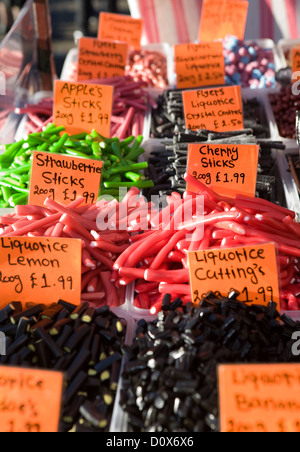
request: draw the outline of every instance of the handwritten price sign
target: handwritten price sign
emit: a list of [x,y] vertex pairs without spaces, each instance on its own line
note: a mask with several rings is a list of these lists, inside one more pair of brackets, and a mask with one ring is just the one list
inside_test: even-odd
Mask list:
[[[242,194],[254,197],[256,190],[257,170],[259,154],[259,146],[253,145],[218,145],[210,144],[196,145],[189,145],[189,151],[187,172],[195,178],[223,196],[234,197],[238,194]],[[187,190],[193,191],[193,187],[188,185]]]
[[60,414],[62,392],[63,386],[63,374],[59,372],[35,370],[0,366],[0,431],[3,433],[54,433],[58,431]]
[[136,50],[140,50],[141,46],[141,41],[144,21],[141,19],[136,19],[126,15],[118,14],[106,13],[102,12],[100,15],[99,27],[98,34],[98,38],[102,40],[106,40],[123,42],[128,44],[132,48]]
[[203,0],[202,13],[199,34],[199,41],[211,41],[225,38],[228,35],[236,36],[240,41],[244,39],[246,25],[248,13],[249,2],[244,0]]
[[71,239],[16,237],[12,238],[6,237],[0,239],[0,289],[4,305],[13,301],[21,301],[24,305],[28,302],[49,304],[53,303],[53,293],[57,299],[63,299],[77,305],[81,304],[81,267],[82,247],[81,240]]
[[277,258],[275,245],[270,243],[253,246],[211,250],[207,251],[189,252],[189,264],[192,295],[194,303],[199,303],[205,294],[212,290],[212,287],[216,287],[219,292],[224,296],[228,296],[229,292],[234,289],[240,292],[239,301],[249,304],[266,305],[271,301],[280,305]]
[[92,204],[96,202],[98,197],[102,170],[102,162],[97,160],[88,159],[65,156],[46,153],[36,151],[33,155],[32,172],[30,186],[29,203],[33,205],[38,205],[43,206],[46,199],[49,198],[59,203],[67,205],[74,201],[80,197],[84,197],[87,204]]
[[92,80],[123,76],[125,75],[125,68],[127,63],[128,49],[128,45],[124,43],[101,41],[97,39],[84,37],[80,39],[79,44],[78,71],[78,81]]
[[193,88],[202,86],[225,85],[225,62],[223,52],[223,47],[222,43],[216,42],[211,43],[195,44],[184,44],[175,46],[175,60],[177,76],[177,85],[178,89]]
[[240,85],[231,87],[226,87],[210,89],[205,89],[183,92],[183,97],[185,120],[186,127],[191,130],[205,129],[218,132],[226,132],[244,129],[242,94]]
[[55,83],[53,115],[56,126],[64,126],[67,133],[74,134],[85,132],[90,132],[95,129],[99,133],[105,137],[110,137],[110,131],[114,87],[110,86],[81,83],[72,83],[61,81],[56,81]]
[[221,365],[218,370],[219,380],[221,432],[236,433],[291,433],[300,432],[300,364],[265,364],[252,365]]

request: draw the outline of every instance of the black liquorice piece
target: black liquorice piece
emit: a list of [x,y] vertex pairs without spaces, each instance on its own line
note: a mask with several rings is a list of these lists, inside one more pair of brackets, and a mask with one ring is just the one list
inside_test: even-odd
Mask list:
[[24,311],[19,312],[11,317],[11,322],[14,324],[18,323],[19,319],[22,317],[26,317],[30,318],[36,316],[38,316],[44,310],[45,306],[41,304],[37,305],[36,305]]
[[28,331],[29,325],[29,319],[25,317],[21,317],[18,323],[15,336],[15,340],[17,339]]
[[65,395],[64,400],[67,405],[71,402],[72,399],[83,385],[86,380],[88,376],[87,375],[84,371],[80,371],[75,378],[71,383],[67,389],[65,393]]
[[91,354],[89,350],[83,348],[79,353],[75,360],[72,363],[67,370],[67,378],[68,380],[72,380],[77,373],[78,373],[81,368],[83,368],[90,358]]
[[37,341],[35,345],[36,349],[37,357],[38,355],[39,364],[41,367],[46,369],[49,367],[50,359],[48,348],[44,340],[42,339],[38,341]]
[[63,351],[59,348],[55,342],[47,332],[41,328],[36,329],[36,333],[40,338],[44,340],[45,343],[53,356],[58,359],[59,358],[63,355]]
[[54,324],[53,324],[49,331],[49,334],[52,336],[58,336],[61,332],[65,326],[71,323],[71,319],[69,318],[64,318],[59,320]]
[[65,344],[72,335],[74,333],[74,329],[71,325],[67,324],[63,329],[61,333],[57,339],[56,338],[56,343],[58,347],[62,349],[63,348]]
[[67,342],[64,347],[64,350],[69,353],[73,351],[84,339],[88,334],[90,330],[90,326],[88,325],[82,325],[81,327],[77,329],[73,335],[71,336]]
[[52,320],[55,319],[64,308],[62,305],[56,304],[55,304],[44,310],[41,314],[41,319],[48,319]]
[[75,320],[82,316],[84,313],[89,307],[89,303],[85,302],[77,307],[75,309],[71,314],[70,316],[72,320]]
[[4,322],[12,315],[15,313],[15,308],[13,304],[12,303],[8,305],[0,311],[0,325]]
[[58,303],[60,305],[70,313],[72,313],[77,307],[77,305],[74,305],[70,303],[63,300],[59,300]]

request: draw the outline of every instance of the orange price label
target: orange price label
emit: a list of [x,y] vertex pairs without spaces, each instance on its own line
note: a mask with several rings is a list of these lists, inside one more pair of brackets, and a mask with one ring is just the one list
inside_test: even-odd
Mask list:
[[86,204],[93,204],[97,201],[99,193],[102,169],[102,162],[97,160],[88,159],[68,156],[35,151],[33,157],[29,197],[29,204],[43,206],[46,199],[49,198],[61,204],[67,205],[74,201],[80,197],[84,197]]
[[248,14],[249,2],[244,0],[203,0],[202,13],[200,22],[199,37],[198,35],[199,41],[211,41],[225,38],[228,34],[235,36],[242,41],[244,38]]
[[141,19],[136,19],[126,15],[100,12],[100,18],[98,34],[98,38],[102,40],[106,40],[124,42],[128,44],[130,48],[134,48],[136,50],[141,50],[141,41],[144,21]]
[[224,296],[228,296],[228,293],[233,289],[240,292],[239,301],[249,304],[266,305],[271,301],[280,304],[277,259],[275,244],[270,243],[257,245],[222,249],[213,249],[205,251],[189,252],[189,259],[190,279],[192,292],[192,296],[194,303],[199,303],[203,296],[215,288]]
[[183,92],[183,98],[185,119],[186,127],[191,130],[205,129],[218,132],[226,132],[244,129],[243,108],[241,89],[240,85],[231,87],[225,87],[210,89],[205,89]]
[[0,399],[1,403],[0,418],[0,431],[4,433],[58,433],[64,377],[62,372],[47,371],[6,366],[0,366]]
[[297,72],[299,73],[298,75],[298,79],[300,76],[300,72],[299,74],[300,68],[300,47],[298,47],[293,49],[292,50],[292,68],[293,74]]
[[128,52],[128,45],[124,43],[120,43],[103,41],[93,38],[82,37],[79,41],[78,72],[78,81],[83,81],[118,77],[125,75],[125,70],[127,62]]
[[213,43],[193,44],[184,44],[175,46],[175,60],[177,76],[177,86],[179,89],[192,88],[203,86],[209,86],[225,84],[225,61],[223,53],[223,46],[221,42],[211,42]]
[[300,432],[300,364],[248,364],[246,365],[221,365],[218,369],[220,411],[221,433],[293,433]]
[[114,88],[111,86],[83,83],[76,83],[60,81],[55,82],[53,115],[56,126],[64,126],[68,134],[77,134],[83,132],[89,132],[95,130],[106,138],[110,136],[111,117],[113,100],[113,94]]
[[25,307],[25,303],[37,303],[52,304],[54,296],[56,300],[63,299],[77,305],[81,304],[81,269],[82,247],[81,240],[64,238],[1,237],[0,242],[0,288],[4,305],[14,301],[21,301]]
[[[260,147],[257,145],[206,144],[193,144],[189,145],[189,150],[187,172],[197,180],[203,183],[218,193],[224,196],[235,198],[236,194],[242,194],[254,197],[256,192],[257,171]],[[194,187],[191,184],[187,184],[187,191],[194,191]]]

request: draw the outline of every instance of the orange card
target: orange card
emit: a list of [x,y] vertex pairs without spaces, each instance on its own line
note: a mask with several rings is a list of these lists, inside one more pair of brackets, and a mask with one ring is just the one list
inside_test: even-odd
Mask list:
[[240,40],[244,39],[248,13],[249,2],[244,0],[203,0],[202,13],[200,23],[199,35],[198,39],[203,42],[207,41],[208,42],[224,38],[228,35],[236,36]]
[[292,49],[292,68],[293,74],[300,71],[300,47],[299,47]]
[[300,364],[247,364],[245,365],[221,365],[218,369],[221,433],[300,433]]
[[81,274],[82,244],[81,240],[64,238],[26,237],[1,237],[0,242],[0,286],[2,306],[0,301],[0,308],[14,301],[21,301],[25,306],[26,302],[51,304],[56,300],[63,299],[77,305],[81,304]]
[[186,127],[191,130],[205,129],[218,132],[226,132],[244,129],[243,108],[241,89],[240,85],[239,86],[225,87],[210,89],[205,89],[190,91],[184,91],[183,96],[184,110]]
[[239,301],[249,304],[266,305],[272,300],[280,306],[277,258],[275,245],[271,243],[234,248],[214,249],[188,253],[189,260],[190,278],[193,299],[195,303],[199,302],[207,293],[213,290],[217,290],[224,296],[228,296],[228,293],[233,289],[240,292]]
[[80,197],[84,197],[86,204],[93,204],[97,201],[99,193],[102,169],[102,162],[98,160],[87,159],[43,152],[35,151],[33,155],[29,197],[29,204],[34,205],[44,206],[44,202],[48,197],[61,204],[67,205],[74,201]]
[[[191,175],[197,180],[203,183],[216,192],[225,196],[234,198],[238,194],[242,194],[254,197],[256,193],[257,172],[260,146],[256,145],[210,144],[193,144],[189,145],[187,173]],[[187,191],[194,191],[194,186],[187,184]]]
[[127,62],[128,52],[128,44],[122,43],[103,41],[93,38],[84,37],[79,40],[78,72],[78,81],[83,81],[110,78],[124,76]]
[[111,118],[113,99],[113,94],[114,88],[110,86],[85,83],[78,83],[66,82],[57,80],[55,83],[53,115],[56,126],[64,126],[68,134],[77,134],[83,132],[90,132],[95,130],[104,137],[110,137]]
[[221,42],[210,42],[212,43],[192,44],[184,44],[175,46],[175,60],[177,76],[177,89],[194,88],[202,86],[225,85],[225,61],[223,53],[223,46]]
[[0,366],[0,397],[2,409],[0,411],[0,432],[5,433],[58,433],[64,377],[63,373],[57,372],[6,366]]
[[101,12],[100,14],[100,18],[98,34],[98,38],[102,40],[106,40],[124,42],[128,44],[132,48],[136,50],[141,50],[141,41],[144,21],[141,19],[136,19],[126,15],[116,14]]

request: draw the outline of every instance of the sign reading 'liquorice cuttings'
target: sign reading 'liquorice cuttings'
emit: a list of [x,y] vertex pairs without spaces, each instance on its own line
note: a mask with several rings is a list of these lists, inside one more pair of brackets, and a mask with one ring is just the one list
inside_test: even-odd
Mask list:
[[262,305],[267,306],[270,301],[277,303],[280,307],[280,299],[276,248],[274,244],[270,243],[265,244],[232,248],[216,249],[194,252],[189,252],[189,259],[190,277],[193,301],[197,304],[203,297],[215,287],[223,296],[227,296],[233,290],[240,292],[239,301],[249,304]]

